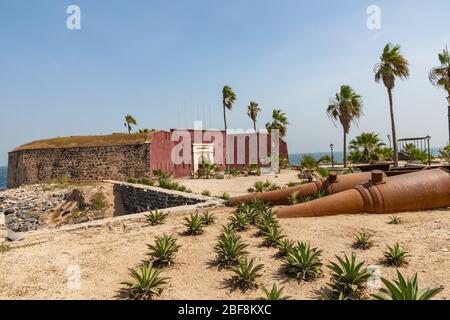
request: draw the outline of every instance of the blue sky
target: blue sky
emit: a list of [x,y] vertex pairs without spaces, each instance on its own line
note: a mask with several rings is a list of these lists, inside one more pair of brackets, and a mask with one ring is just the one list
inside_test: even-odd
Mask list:
[[[394,93],[398,137],[431,135],[433,146],[443,146],[448,138],[447,111],[444,91],[430,86],[427,76],[429,69],[437,64],[437,55],[450,41],[450,2],[446,0],[419,1],[331,0],[327,1],[273,0],[157,0],[140,1],[102,0],[91,1],[79,0],[0,0],[0,108],[2,119],[0,129],[0,165],[7,165],[7,151],[30,140],[69,135],[98,134],[123,131],[123,116],[132,113],[137,119],[140,127],[163,129],[178,127],[192,127],[194,120],[203,119],[208,127],[222,128],[221,89],[227,83],[238,94],[238,101],[229,116],[229,128],[250,128],[252,124],[246,114],[246,107],[250,100],[256,100],[263,108],[258,125],[262,128],[274,107],[284,109],[290,120],[287,139],[290,152],[326,151],[331,142],[340,147],[342,139],[341,129],[333,126],[325,112],[328,101],[342,84],[349,84],[363,96],[365,117],[351,130],[350,138],[364,131],[376,131],[384,138],[390,132],[387,95],[384,86],[374,83],[372,70],[386,42],[399,43],[411,66],[411,79],[398,83]],[[66,9],[71,3],[81,7],[81,30],[67,30],[66,25]],[[373,3],[381,8],[381,30],[371,31],[366,26],[366,9]]]

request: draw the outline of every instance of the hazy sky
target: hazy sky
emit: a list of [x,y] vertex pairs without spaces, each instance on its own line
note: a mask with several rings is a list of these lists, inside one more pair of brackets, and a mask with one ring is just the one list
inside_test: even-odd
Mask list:
[[[123,118],[125,114],[133,114],[141,127],[163,129],[178,127],[192,127],[195,119],[203,119],[208,127],[223,128],[221,90],[226,83],[238,94],[238,101],[229,116],[229,128],[249,128],[253,125],[245,113],[249,100],[256,100],[263,109],[258,124],[262,128],[275,107],[285,110],[290,120],[287,139],[290,152],[327,151],[331,142],[340,147],[342,139],[341,129],[333,126],[325,112],[329,100],[342,84],[349,84],[363,96],[365,117],[351,131],[350,138],[363,131],[377,131],[384,139],[389,132],[388,98],[384,86],[374,83],[373,66],[378,60],[382,49],[387,42],[399,43],[411,66],[411,78],[404,82],[398,81],[394,93],[398,138],[431,134],[433,146],[443,146],[448,138],[447,111],[444,91],[430,86],[427,76],[429,69],[438,63],[437,55],[450,41],[450,0],[413,1],[391,0],[387,1],[341,0],[318,1],[282,0],[148,0],[144,1],[92,0],[0,0],[0,109],[1,113],[0,140],[0,165],[7,165],[7,151],[30,140],[69,135],[99,134],[124,131]],[[81,30],[66,29],[67,8],[71,3],[81,7]],[[381,7],[381,30],[369,30],[366,25],[368,6],[373,4]]]

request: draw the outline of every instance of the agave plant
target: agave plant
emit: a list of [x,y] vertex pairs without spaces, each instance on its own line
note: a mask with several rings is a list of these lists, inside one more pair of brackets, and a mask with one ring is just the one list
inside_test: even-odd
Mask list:
[[215,215],[210,213],[208,212],[210,211],[205,211],[202,216],[203,222],[205,225],[210,225],[214,223],[215,221]]
[[403,220],[398,216],[390,216],[388,222],[388,224],[399,225],[397,224],[402,224],[403,222]]
[[255,264],[254,259],[249,260],[245,257],[242,261],[241,259],[236,266],[232,267],[231,271],[235,274],[234,281],[240,288],[245,289],[249,289],[258,286],[256,280],[263,275],[259,272],[265,267],[261,264]]
[[129,269],[129,273],[133,281],[127,282],[123,282],[122,284],[127,286],[130,291],[130,296],[135,299],[142,300],[151,300],[155,295],[159,295],[162,290],[163,285],[167,283],[168,278],[161,277],[161,270],[154,269],[150,263],[145,263],[139,270]]
[[258,298],[258,300],[287,300],[291,297],[287,296],[283,296],[284,287],[278,289],[275,283],[273,286],[271,290],[269,291],[266,287],[262,286],[262,288],[261,288],[264,294],[264,297]]
[[399,267],[405,264],[407,264],[407,262],[406,258],[412,256],[397,243],[392,247],[388,246],[387,245],[387,250],[383,253],[384,255],[384,260],[387,265]]
[[353,244],[353,247],[359,249],[366,250],[372,247],[373,245],[373,241],[371,240],[372,236],[365,231],[361,231],[355,236],[355,240]]
[[248,226],[249,226],[250,222],[245,212],[236,212],[231,216],[230,220],[230,224],[237,230],[235,231],[243,231],[247,230]]
[[266,216],[262,216],[264,217],[260,218],[256,225],[259,231],[258,234],[262,236],[263,235],[271,230],[271,228],[278,228],[279,226],[278,220],[274,217]]
[[292,193],[291,193],[288,200],[290,205],[295,205],[299,203],[300,201],[299,197],[298,194],[299,196],[299,191],[297,191]]
[[278,245],[279,255],[283,257],[286,257],[293,249],[295,245],[294,241],[290,240],[285,238],[286,239],[281,239]]
[[236,230],[232,224],[222,225],[222,233],[220,237],[227,235],[234,235],[236,234]]
[[418,282],[416,273],[412,279],[407,279],[405,280],[401,273],[397,270],[397,274],[398,280],[394,280],[394,283],[381,277],[381,281],[382,281],[386,288],[379,289],[381,294],[372,294],[372,297],[379,300],[429,300],[442,291],[443,287],[436,288],[424,290],[419,290]]
[[196,214],[191,214],[191,215],[188,219],[186,216],[184,225],[187,227],[187,233],[191,235],[199,235],[203,233],[205,224],[202,216],[199,216],[198,212],[194,213]]
[[214,249],[217,255],[217,260],[218,264],[225,267],[229,267],[237,264],[241,258],[247,254],[246,248],[249,246],[243,243],[240,237],[234,234],[223,233],[219,239],[218,243]]
[[149,214],[145,215],[145,217],[148,223],[153,226],[163,224],[165,220],[168,216],[168,214],[158,210],[153,210],[155,211],[151,211]]
[[271,226],[268,230],[263,232],[264,244],[265,245],[269,247],[277,247],[282,239],[286,237],[282,234],[282,230],[275,226]]
[[267,203],[262,200],[258,199],[253,199],[249,204],[249,206],[256,210],[257,212],[261,214],[270,210],[271,208]]
[[155,243],[152,245],[147,245],[150,250],[149,254],[153,259],[153,264],[157,266],[165,266],[170,265],[173,261],[176,254],[181,246],[177,245],[176,240],[173,236],[168,235],[164,234],[155,238]]
[[331,271],[331,281],[328,285],[332,290],[335,297],[343,296],[347,299],[359,298],[363,289],[364,289],[367,281],[370,276],[366,269],[363,269],[364,261],[360,262],[356,262],[356,255],[352,253],[351,261],[346,254],[343,259],[336,255],[337,263],[331,261],[328,267]]
[[298,243],[289,253],[285,259],[286,271],[288,275],[295,276],[299,280],[310,281],[315,279],[322,274],[322,264],[321,260],[322,250],[318,250],[317,248],[311,248],[309,243]]
[[246,216],[249,224],[254,225],[256,224],[260,214],[257,209],[249,205],[246,205],[240,213],[241,213]]

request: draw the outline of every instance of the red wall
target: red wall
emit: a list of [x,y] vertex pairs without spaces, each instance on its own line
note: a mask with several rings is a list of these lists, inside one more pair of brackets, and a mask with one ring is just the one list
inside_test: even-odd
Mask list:
[[[154,169],[160,169],[170,173],[175,177],[182,177],[191,176],[193,169],[193,164],[183,164],[175,165],[171,159],[172,149],[179,143],[171,141],[171,135],[173,131],[169,132],[161,131],[153,134],[150,150],[150,172],[152,173]],[[234,147],[234,164],[229,166],[242,169],[248,166],[249,160],[249,135],[233,135],[235,140]],[[245,154],[244,164],[237,164],[237,141],[240,139],[245,140]],[[205,133],[218,134],[222,135],[222,140],[225,134],[224,131],[209,131],[203,130],[202,139],[201,143],[214,143],[214,137],[208,138],[204,136]],[[288,152],[287,145],[281,138],[279,143],[281,156],[288,157]],[[216,162],[222,171],[226,168],[226,164],[220,162],[216,159],[215,164]],[[269,135],[267,142],[267,146],[268,154],[270,155],[271,140]],[[194,130],[188,130],[191,136],[191,146],[194,141]],[[223,154],[225,154],[225,145],[222,143],[218,143],[218,147],[222,149]],[[215,147],[214,156],[217,156]],[[190,157],[192,163],[192,153]]]

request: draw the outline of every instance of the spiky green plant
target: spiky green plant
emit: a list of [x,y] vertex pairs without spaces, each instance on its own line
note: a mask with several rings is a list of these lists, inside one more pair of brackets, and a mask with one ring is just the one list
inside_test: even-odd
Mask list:
[[336,300],[341,294],[347,299],[356,299],[360,297],[362,291],[365,287],[367,281],[370,276],[366,269],[363,269],[364,261],[360,262],[356,262],[356,255],[353,253],[350,260],[346,254],[343,259],[336,255],[337,263],[331,261],[328,267],[331,271],[331,281],[328,285],[331,289]]
[[153,226],[163,224],[165,220],[168,216],[168,214],[158,210],[153,210],[155,211],[151,211],[149,214],[145,215],[145,217],[148,223]]
[[298,198],[299,192],[300,191],[296,191],[296,192],[291,193],[291,195],[290,195],[288,200],[290,205],[295,205],[299,203],[300,201],[299,196]]
[[202,216],[203,222],[205,225],[210,225],[214,223],[215,221],[215,215],[210,213],[208,212],[210,211],[205,211]]
[[298,243],[289,253],[285,259],[285,265],[287,274],[291,276],[295,276],[299,280],[310,281],[315,279],[322,274],[322,264],[321,260],[322,250],[318,250],[317,248],[311,248],[309,243]]
[[287,296],[283,296],[284,287],[282,287],[279,289],[278,289],[276,284],[273,284],[273,286],[271,290],[269,291],[266,287],[262,286],[262,288],[261,288],[264,294],[264,297],[258,298],[258,300],[287,300],[291,297]]
[[249,204],[249,206],[256,210],[257,212],[261,214],[271,209],[270,205],[260,199],[253,199]]
[[248,289],[259,286],[258,285],[256,280],[262,276],[260,272],[264,266],[263,264],[256,264],[253,258],[249,260],[248,258],[243,258],[245,259],[241,259],[237,265],[232,267],[231,270],[235,275],[234,279],[234,283],[243,289]]
[[294,241],[290,240],[285,238],[286,239],[281,239],[278,245],[279,255],[283,257],[289,256],[288,255],[294,247],[295,245]]
[[243,231],[247,230],[250,223],[250,222],[247,215],[246,216],[245,212],[235,212],[230,218],[230,223],[236,230],[237,231]]
[[264,245],[270,247],[277,247],[282,239],[286,237],[286,236],[282,234],[282,229],[281,231],[278,227],[272,226],[268,229],[268,230],[263,232]]
[[260,214],[257,210],[257,209],[249,205],[244,206],[240,212],[240,213],[244,214],[247,218],[249,224],[254,225],[256,224]]
[[147,245],[150,250],[149,254],[153,259],[153,264],[158,267],[170,265],[173,261],[177,252],[181,246],[177,244],[176,239],[172,236],[166,235],[168,234],[164,234],[156,237],[153,245]]
[[372,247],[374,243],[371,239],[372,237],[370,234],[365,231],[361,231],[355,236],[355,240],[353,244],[353,247],[359,249],[366,250]]
[[211,196],[211,192],[209,190],[205,190],[203,191],[202,191],[201,195],[209,197]]
[[429,300],[442,291],[444,288],[442,287],[424,290],[419,290],[418,282],[416,273],[412,279],[407,279],[405,280],[401,273],[397,270],[397,274],[398,280],[394,280],[394,283],[382,277],[381,280],[386,287],[379,290],[381,294],[372,294],[372,297],[379,300]]
[[232,224],[222,225],[222,233],[220,237],[224,235],[234,235],[236,234],[236,230]]
[[224,232],[219,239],[218,243],[214,249],[217,255],[217,260],[218,264],[225,267],[229,267],[237,264],[239,260],[248,253],[245,249],[249,246],[242,242],[241,238],[233,233],[229,234]]
[[138,300],[151,300],[155,295],[159,295],[162,290],[163,285],[167,283],[168,278],[161,276],[161,270],[154,269],[150,263],[145,263],[140,269],[136,270],[130,268],[129,273],[133,281],[125,282],[121,283],[127,286],[131,297]]
[[390,216],[388,222],[388,224],[399,225],[397,224],[402,224],[403,222],[402,218],[401,218],[398,216]]
[[204,231],[205,224],[202,216],[199,216],[198,212],[194,213],[196,214],[190,214],[192,215],[188,218],[189,217],[184,218],[185,222],[184,224],[187,228],[187,233],[191,235],[199,235],[203,233]]
[[387,265],[399,267],[405,264],[407,264],[407,262],[406,258],[410,257],[411,255],[397,243],[392,247],[391,248],[388,244],[387,246],[387,250],[383,253],[384,257],[384,260]]

